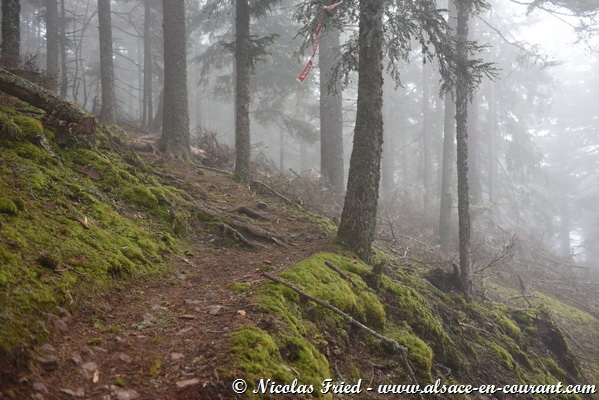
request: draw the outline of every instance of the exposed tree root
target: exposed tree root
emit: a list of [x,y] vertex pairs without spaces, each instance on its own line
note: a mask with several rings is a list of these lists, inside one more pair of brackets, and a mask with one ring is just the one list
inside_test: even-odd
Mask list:
[[263,248],[266,247],[258,243],[251,241],[248,239],[242,234],[241,233],[230,226],[224,223],[217,224],[224,232],[229,234],[233,236],[235,239],[244,244],[250,247],[259,247]]
[[269,218],[244,206],[240,206],[232,210],[235,212],[246,215],[249,217],[254,219],[269,220]]

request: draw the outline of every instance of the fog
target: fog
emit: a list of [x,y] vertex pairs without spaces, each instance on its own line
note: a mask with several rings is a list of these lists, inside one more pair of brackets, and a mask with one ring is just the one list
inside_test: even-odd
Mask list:
[[[487,241],[501,243],[514,232],[520,240],[537,243],[564,262],[588,267],[596,275],[599,271],[599,216],[596,205],[599,200],[599,161],[597,49],[598,42],[592,26],[578,31],[579,19],[540,9],[529,11],[526,5],[498,0],[470,22],[470,39],[489,46],[476,56],[495,64],[496,77],[482,80],[469,106],[470,184],[474,231]],[[286,1],[272,6],[271,12],[251,21],[251,34],[256,38],[277,34],[260,51],[251,79],[250,124],[252,157],[266,159],[281,172],[315,177],[320,173],[319,73],[317,52],[314,69],[303,84],[295,80],[308,59],[315,27],[308,28],[299,36],[304,21],[293,18],[297,4]],[[421,44],[413,42],[408,61],[395,63],[402,81],[398,85],[386,74],[384,90],[384,149],[383,153],[380,221],[395,220],[408,235],[436,236],[443,155],[444,105],[436,63],[429,63],[423,72]],[[188,94],[191,139],[211,131],[220,142],[235,146],[234,91],[234,58],[229,45],[235,38],[230,4],[190,1],[186,2]],[[164,80],[161,2],[152,1],[149,37],[144,34],[144,1],[112,1],[112,31],[118,120],[138,136],[161,134],[159,108]],[[89,0],[64,0],[65,16],[67,97],[96,114],[101,106],[97,3]],[[38,1],[23,1],[21,16],[21,52],[26,59],[44,66],[46,56],[44,10]],[[344,75],[343,102],[343,160],[347,173],[355,120],[358,74],[350,71]],[[144,41],[150,42],[152,67],[150,93],[153,118],[144,117],[149,105],[144,96]],[[342,26],[341,45],[356,35],[358,27],[351,20]],[[418,223],[401,216],[419,215]],[[346,13],[341,4],[335,12]]]

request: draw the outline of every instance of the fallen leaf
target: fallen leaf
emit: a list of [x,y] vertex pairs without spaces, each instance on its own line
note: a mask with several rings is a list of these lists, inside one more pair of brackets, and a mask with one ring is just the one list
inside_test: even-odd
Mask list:
[[97,383],[99,381],[99,377],[100,373],[99,370],[97,370],[94,372],[93,379],[93,383]]
[[242,310],[237,310],[237,313],[242,316],[245,316],[246,315],[246,311]]

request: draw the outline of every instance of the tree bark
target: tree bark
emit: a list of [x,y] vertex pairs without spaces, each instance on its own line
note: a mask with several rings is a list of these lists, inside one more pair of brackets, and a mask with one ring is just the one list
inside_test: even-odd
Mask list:
[[250,25],[249,0],[236,0],[235,19],[235,28],[236,32],[235,41],[235,142],[236,154],[235,175],[243,182],[249,182],[251,179],[251,151],[249,110],[250,102],[250,75],[251,71],[250,40]]
[[343,193],[344,187],[343,141],[342,89],[340,80],[331,83],[331,73],[338,58],[340,41],[338,29],[332,28],[321,36],[319,54],[320,80],[320,120],[321,142],[321,172],[326,186],[333,192],[337,194]]
[[456,98],[456,125],[457,159],[458,197],[460,275],[466,293],[469,297],[472,292],[471,251],[470,239],[471,229],[469,206],[468,161],[468,133],[467,124],[468,104],[470,95],[466,76],[468,72],[468,56],[466,48],[466,43],[468,39],[468,21],[469,5],[467,0],[457,0],[457,27],[458,45],[457,54],[459,66],[461,70],[457,77]]
[[[439,232],[440,244],[442,251],[447,252],[451,250],[451,238],[452,226],[451,221],[452,199],[451,187],[453,180],[453,168],[455,147],[454,144],[456,132],[456,124],[455,117],[456,109],[454,101],[448,92],[444,99],[444,125],[443,154],[441,180],[440,207],[440,215]],[[453,34],[456,26],[456,6],[454,0],[448,0],[448,17],[449,33]]]
[[57,118],[70,123],[78,123],[84,118],[90,117],[84,110],[77,105],[69,102],[64,99],[45,89],[9,72],[5,68],[0,68],[0,90],[45,111],[49,114],[53,114]]
[[144,67],[143,74],[144,72],[143,91],[143,108],[142,125],[148,129],[152,128],[153,112],[152,78],[153,72],[151,38],[151,21],[152,17],[151,12],[151,1],[145,0],[144,3]]
[[164,76],[164,109],[169,111],[164,114],[164,119],[161,138],[158,144],[159,150],[176,158],[187,159],[191,158],[190,143],[189,117],[187,87],[187,65],[185,19],[185,0],[163,0],[164,30],[164,57],[165,61]]
[[98,0],[99,37],[100,43],[100,61],[101,79],[102,107],[99,116],[99,118],[107,123],[115,123],[117,110],[116,98],[114,80],[113,51],[112,42],[112,34],[111,17],[110,0]]
[[59,31],[58,6],[58,0],[46,0],[46,72],[50,80],[48,84],[48,88],[53,91],[57,91],[58,87],[59,63],[60,48]]
[[66,98],[68,91],[68,71],[67,60],[66,37],[66,19],[65,0],[61,0],[60,5],[61,12],[60,21],[60,36],[59,40],[61,57],[61,78],[60,93],[61,97]]
[[479,105],[480,97],[478,94],[474,94],[473,99],[468,105],[468,125],[469,169],[469,175],[468,179],[469,181],[470,199],[473,204],[478,204],[482,202],[482,188],[481,165],[481,145],[479,123],[478,119],[479,113]]
[[18,66],[20,62],[20,0],[2,0],[2,60],[3,66],[10,68],[14,68]]
[[383,56],[382,47],[383,43],[382,14],[382,0],[360,0],[358,91],[356,122],[354,134],[354,143],[350,163],[347,190],[341,219],[338,231],[338,237],[349,244],[364,261],[371,262],[371,246],[375,231],[379,192],[380,170],[383,136],[383,124],[382,111],[383,87],[382,66]]

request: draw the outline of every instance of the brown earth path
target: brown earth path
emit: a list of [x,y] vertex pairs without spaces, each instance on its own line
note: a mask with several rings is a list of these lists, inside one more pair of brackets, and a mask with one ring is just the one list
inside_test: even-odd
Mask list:
[[[240,204],[255,210],[259,200],[267,204],[266,210],[260,212],[268,217],[267,221],[246,220],[277,235],[287,246],[261,241],[263,247],[249,248],[234,241],[213,228],[192,233],[184,253],[172,257],[170,269],[162,276],[145,277],[105,293],[91,296],[92,301],[74,307],[71,314],[63,311],[62,319],[68,330],[55,332],[49,343],[37,349],[37,360],[30,363],[33,367],[16,377],[17,383],[0,394],[1,399],[119,399],[236,399],[223,370],[230,376],[235,369],[228,356],[229,334],[244,325],[268,326],[270,317],[260,312],[253,301],[252,294],[264,280],[260,275],[260,266],[266,264],[278,271],[329,247],[330,238],[305,214],[295,211],[274,197],[262,196],[225,176],[211,171],[205,172],[169,160],[166,166],[168,183],[182,188],[211,207],[229,211]],[[236,282],[249,282],[248,290],[233,290]],[[156,163],[166,163],[158,158]]]

